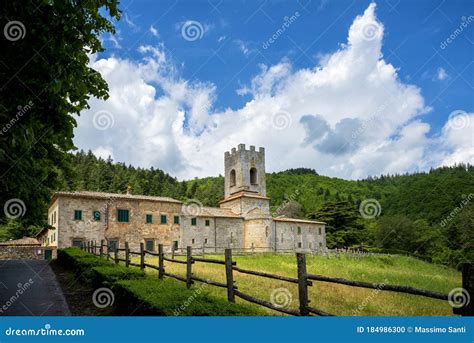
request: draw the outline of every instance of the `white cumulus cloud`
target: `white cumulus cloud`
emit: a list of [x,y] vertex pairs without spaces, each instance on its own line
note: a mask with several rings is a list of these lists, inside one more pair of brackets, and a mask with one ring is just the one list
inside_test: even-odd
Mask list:
[[[274,171],[297,167],[312,167],[322,174],[347,178],[361,178],[370,175],[418,170],[445,163],[473,162],[472,129],[461,140],[448,124],[436,139],[427,138],[431,127],[423,121],[423,115],[431,110],[425,103],[419,88],[402,82],[397,75],[397,68],[383,60],[382,49],[384,27],[375,16],[375,4],[371,4],[362,15],[356,17],[349,30],[347,41],[335,52],[328,55],[312,68],[296,69],[288,58],[275,65],[261,65],[260,73],[236,93],[250,95],[251,99],[241,109],[227,109],[217,112],[212,108],[219,90],[214,84],[183,79],[162,45],[139,47],[144,59],[137,61],[113,57],[91,61],[91,65],[103,74],[110,87],[110,97],[107,101],[91,100],[91,107],[78,118],[75,142],[78,147],[95,151],[99,155],[112,154],[116,160],[139,166],[160,168],[180,178],[203,177],[223,173],[223,153],[240,143],[266,147],[267,170]],[[103,110],[114,115],[114,126],[105,130],[95,130],[92,121],[94,113]]]

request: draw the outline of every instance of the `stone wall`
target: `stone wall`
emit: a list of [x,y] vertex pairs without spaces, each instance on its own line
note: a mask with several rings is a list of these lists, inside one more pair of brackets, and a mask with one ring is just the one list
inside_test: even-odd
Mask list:
[[[326,248],[325,228],[323,224],[300,223],[296,222],[287,222],[275,221],[276,244],[277,250],[306,250],[319,251]],[[300,228],[300,233],[298,232],[298,228]]]
[[226,218],[219,217],[215,218],[216,224],[216,247],[233,248],[239,248],[243,247],[244,241],[244,220],[241,218]]
[[18,260],[16,259],[24,260],[41,260],[45,259],[44,254],[44,250],[49,249],[47,250],[52,250],[52,258],[56,258],[56,249],[52,248],[25,246],[0,246],[0,260]]
[[[181,204],[177,203],[160,202],[145,200],[111,199],[110,200],[85,198],[61,197],[59,201],[59,248],[68,247],[72,245],[73,240],[91,241],[114,240],[118,242],[119,247],[123,247],[127,240],[131,250],[138,251],[140,247],[140,243],[144,243],[146,239],[154,239],[154,251],[159,243],[166,245],[169,249],[174,241],[180,241],[180,224],[174,224],[174,216],[180,216]],[[118,222],[117,217],[118,209],[124,209],[129,211],[129,222]],[[82,210],[82,220],[74,220],[74,210]],[[93,220],[93,211],[101,212],[100,221]],[[152,215],[152,223],[146,223],[146,214]],[[167,217],[166,224],[161,224],[161,214]]]

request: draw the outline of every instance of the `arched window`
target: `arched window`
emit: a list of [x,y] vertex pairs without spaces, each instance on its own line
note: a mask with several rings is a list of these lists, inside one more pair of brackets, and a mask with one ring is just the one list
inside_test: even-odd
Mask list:
[[250,183],[253,184],[257,184],[257,172],[256,168],[251,168],[250,171]]
[[230,173],[230,187],[235,186],[236,182],[236,173],[234,169],[232,169]]

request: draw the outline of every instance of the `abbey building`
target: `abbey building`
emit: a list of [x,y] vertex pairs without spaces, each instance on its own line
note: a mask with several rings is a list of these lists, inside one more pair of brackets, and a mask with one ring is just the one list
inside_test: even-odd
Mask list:
[[53,195],[48,212],[48,220],[51,227],[41,232],[38,238],[43,245],[61,248],[78,245],[88,241],[106,241],[111,247],[122,247],[127,240],[132,250],[137,250],[142,242],[146,250],[154,251],[161,242],[167,251],[173,247],[179,249],[189,246],[200,249],[204,248],[206,252],[221,251],[225,248],[243,249],[256,251],[320,251],[326,249],[325,223],[316,221],[270,216],[270,200],[266,195],[265,168],[265,148],[256,149],[251,145],[248,151],[243,143],[239,146],[224,154],[225,176],[225,195],[219,207],[202,207],[198,199],[187,202],[165,197],[136,195],[130,193],[122,194],[82,191],[78,192],[57,192]]

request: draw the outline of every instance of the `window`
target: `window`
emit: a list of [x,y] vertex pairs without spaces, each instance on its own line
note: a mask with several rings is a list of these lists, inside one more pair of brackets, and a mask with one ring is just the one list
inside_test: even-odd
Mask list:
[[178,249],[178,241],[174,241],[173,244],[173,248],[174,250]]
[[93,215],[92,217],[94,218],[91,218],[95,221],[100,221],[101,217],[101,215],[100,211],[93,211]]
[[298,242],[298,248],[301,248],[302,247],[302,243],[300,242]]
[[193,245],[195,243],[195,239],[193,237],[192,242]]
[[196,224],[197,226],[197,218],[191,218],[191,225],[195,226]]
[[146,222],[147,224],[151,224],[153,222],[153,218],[152,214],[146,214]]
[[72,246],[75,247],[82,247],[83,241],[79,239],[76,239],[72,241]]
[[253,184],[257,184],[257,172],[256,168],[251,168],[250,171],[250,183]]
[[118,248],[118,244],[117,240],[109,240],[108,243],[108,247],[109,251],[114,251]]
[[319,235],[323,234],[322,233],[322,231],[320,227],[319,229]]
[[265,236],[268,237],[269,235],[269,228],[267,225],[265,228]]
[[57,223],[56,222],[56,210],[53,215],[53,224]]
[[160,218],[160,223],[162,224],[166,224],[167,222],[167,216],[165,215],[161,215]]
[[124,209],[118,209],[117,212],[117,221],[120,222],[129,222],[129,211]]
[[298,226],[297,230],[297,234],[300,235],[301,233],[301,227]]
[[207,219],[205,221],[205,226],[210,226],[210,221],[211,220]]
[[146,239],[145,242],[145,249],[149,251],[153,251],[154,249],[154,240],[152,239]]
[[204,240],[204,244],[207,244],[208,243],[208,239],[206,237]]
[[320,242],[319,245],[320,248],[322,248],[322,242]]
[[82,211],[80,210],[75,210],[74,213],[74,220],[82,220]]
[[236,185],[236,173],[234,169],[233,168],[230,172],[230,185],[231,187]]
[[179,216],[174,216],[174,224],[179,224],[180,223]]
[[281,235],[281,242],[282,244],[284,240],[283,233]]
[[312,249],[312,243],[309,243],[309,249]]

